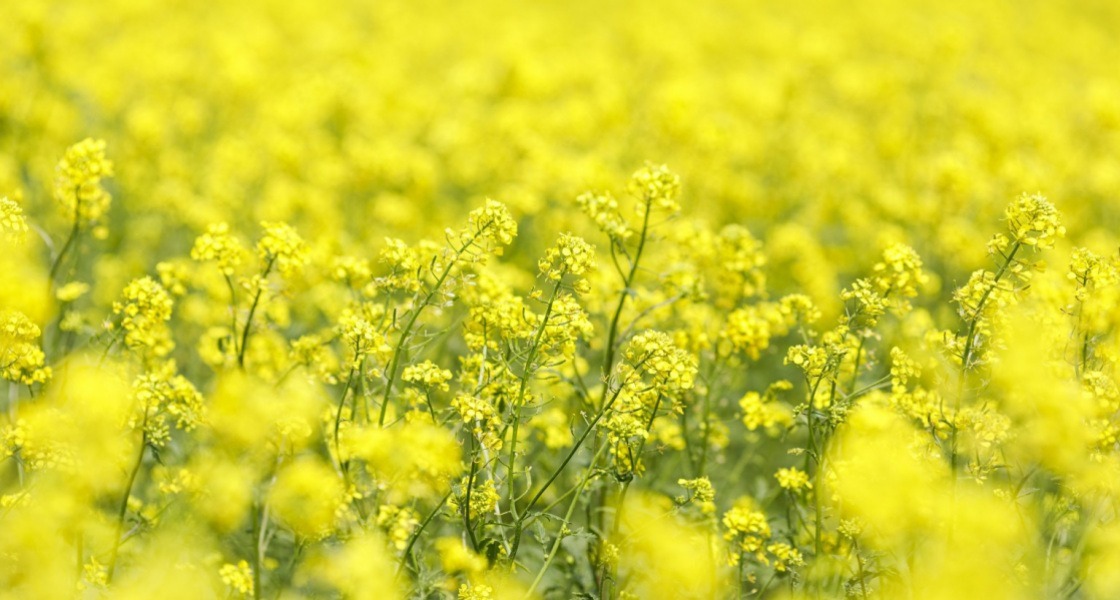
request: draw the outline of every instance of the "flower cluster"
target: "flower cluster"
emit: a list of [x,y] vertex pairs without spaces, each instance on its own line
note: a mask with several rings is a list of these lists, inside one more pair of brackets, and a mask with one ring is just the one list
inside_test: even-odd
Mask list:
[[205,233],[199,236],[192,247],[190,255],[193,260],[200,261],[213,261],[217,263],[221,271],[226,277],[230,277],[235,273],[242,262],[244,250],[239,241],[231,234],[229,224],[222,222],[209,225]]
[[51,368],[45,365],[45,356],[40,344],[41,330],[22,313],[14,311],[6,311],[0,314],[0,377],[12,382],[29,385],[36,383],[43,383],[51,377]]
[[[560,236],[555,246],[548,249],[545,255],[539,262],[538,267],[543,276],[552,281],[561,281],[566,274],[582,276],[593,270],[595,266],[595,248],[580,237],[565,233]],[[589,285],[586,279],[581,278],[572,286],[578,293],[588,293]]]
[[616,198],[610,192],[597,193],[585,192],[576,197],[576,203],[580,208],[596,225],[600,230],[614,240],[625,241],[634,233],[625,219],[620,213],[619,204]]
[[95,223],[102,219],[108,211],[110,203],[110,195],[101,185],[101,179],[113,176],[113,164],[105,157],[106,141],[87,138],[69,147],[55,169],[54,197],[61,205],[65,215],[78,227]]
[[738,565],[744,555],[754,555],[761,560],[764,553],[764,545],[771,535],[771,529],[765,514],[758,510],[750,498],[742,498],[729,510],[722,516],[722,523],[726,531],[724,535],[727,540],[731,541],[733,550],[729,555],[729,560],[732,565]]
[[677,497],[676,502],[680,505],[696,502],[703,514],[711,514],[715,512],[716,506],[714,502],[715,498],[715,491],[710,481],[707,477],[702,477],[695,479],[680,479],[677,483],[686,490],[687,495]]
[[287,278],[291,277],[299,273],[308,261],[308,249],[306,244],[293,227],[286,223],[276,222],[261,222],[263,232],[256,246],[256,250],[262,264],[267,265],[265,271],[273,265],[281,275]]
[[777,471],[775,475],[780,487],[795,493],[799,493],[812,487],[808,474],[796,468],[782,468]]
[[1005,217],[1012,242],[1042,250],[1052,248],[1057,238],[1063,237],[1067,231],[1061,222],[1061,217],[1056,207],[1040,193],[1028,194],[1024,193],[1011,203],[1005,211]]
[[219,576],[231,595],[242,598],[249,598],[254,596],[254,585],[253,572],[248,562],[244,560],[240,560],[237,564],[229,563],[223,564],[219,571]]
[[171,318],[173,303],[171,297],[161,284],[150,277],[146,276],[129,283],[124,289],[121,299],[113,304],[113,312],[121,318],[120,326],[124,333],[124,342],[130,348],[137,349],[142,356],[162,357],[167,355],[174,346],[167,323]]
[[512,243],[518,232],[518,225],[507,207],[502,203],[488,198],[484,205],[471,211],[468,216],[468,224],[466,228],[457,234],[457,238],[464,246],[477,245],[485,251],[501,255],[504,248]]
[[202,396],[190,381],[181,375],[174,373],[167,365],[157,371],[141,375],[133,383],[133,392],[136,404],[136,410],[130,420],[130,426],[143,429],[146,442],[157,447],[166,446],[170,436],[170,421],[174,422],[175,426],[186,431],[192,430],[202,422],[204,408]]
[[652,384],[659,393],[674,396],[693,387],[697,373],[696,359],[687,351],[676,346],[667,333],[655,331],[648,331],[637,335],[630,341],[624,354],[629,367],[644,374],[652,380]]
[[669,170],[667,166],[648,163],[632,175],[628,185],[629,192],[638,199],[641,206],[641,214],[645,214],[651,207],[672,215],[680,210],[680,206],[677,200],[680,190],[680,179],[678,175]]
[[19,238],[28,231],[27,221],[23,211],[20,205],[14,201],[6,197],[0,197],[0,233],[9,238]]

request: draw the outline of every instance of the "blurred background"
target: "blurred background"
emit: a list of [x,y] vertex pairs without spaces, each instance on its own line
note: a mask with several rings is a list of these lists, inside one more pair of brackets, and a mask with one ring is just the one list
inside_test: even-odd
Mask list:
[[[532,263],[557,230],[594,231],[572,202],[585,189],[622,189],[629,174],[650,159],[682,175],[684,219],[743,224],[768,245],[774,290],[805,290],[826,308],[846,279],[870,266],[887,243],[906,240],[951,289],[987,260],[983,243],[1009,200],[1022,192],[1042,192],[1062,209],[1072,235],[1103,254],[1114,248],[1120,198],[1120,4],[1108,0],[1050,1],[837,2],[806,0],[778,2],[574,0],[560,3],[319,0],[222,2],[109,0],[97,2],[18,0],[5,4],[0,49],[0,194],[14,198],[53,237],[63,236],[69,223],[49,198],[53,167],[67,146],[85,137],[106,138],[116,167],[111,218],[94,277],[105,302],[156,260],[185,255],[196,235],[215,220],[252,233],[261,219],[290,221],[320,251],[370,255],[387,234],[413,242],[456,223],[486,196],[503,201],[521,218],[522,233],[511,255]],[[550,222],[543,241],[536,235],[540,221]]]

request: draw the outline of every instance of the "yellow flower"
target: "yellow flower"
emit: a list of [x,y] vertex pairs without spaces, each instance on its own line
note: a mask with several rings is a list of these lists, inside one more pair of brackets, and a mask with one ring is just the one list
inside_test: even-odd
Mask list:
[[[555,246],[548,249],[544,258],[539,261],[538,267],[542,275],[553,281],[559,281],[567,274],[579,276],[587,274],[595,268],[595,251],[594,247],[581,238],[567,233],[562,233]],[[588,285],[585,280],[579,279],[574,287],[577,292],[588,292]]]
[[170,320],[173,304],[169,294],[160,284],[150,277],[146,276],[128,283],[122,294],[122,299],[113,304],[113,312],[121,318],[121,326],[125,333],[125,343],[130,348],[138,349],[143,356],[164,357],[171,351],[174,345],[166,323]]
[[0,377],[13,382],[29,385],[36,383],[43,383],[51,377],[51,368],[45,365],[45,356],[39,344],[41,333],[40,328],[29,320],[26,315],[17,311],[0,311]]
[[206,232],[197,238],[191,251],[190,255],[193,260],[200,261],[215,261],[224,275],[228,277],[233,275],[242,262],[243,248],[239,241],[230,233],[230,229],[227,223],[222,222],[209,225]]
[[576,197],[576,203],[587,216],[591,218],[599,229],[613,239],[624,241],[632,235],[633,231],[620,213],[618,202],[610,192],[598,193],[586,192]]
[[68,148],[56,168],[54,186],[54,197],[61,204],[66,215],[79,227],[94,223],[104,216],[108,210],[110,202],[110,195],[101,185],[102,178],[113,176],[113,164],[105,157],[106,141],[87,138]]
[[285,223],[265,221],[261,223],[263,233],[256,246],[258,255],[262,263],[266,265],[273,265],[283,277],[290,277],[300,272],[309,260],[307,245],[292,226]]
[[83,282],[76,281],[67,283],[57,289],[55,293],[57,298],[60,302],[67,303],[74,301],[86,294],[89,290],[90,286]]
[[648,163],[632,175],[628,187],[631,194],[637,198],[642,205],[640,211],[643,215],[649,208],[656,208],[668,213],[676,213],[681,209],[676,199],[680,190],[680,181],[679,176],[669,170],[667,166]]
[[9,238],[20,239],[28,230],[28,225],[22,209],[18,203],[6,197],[0,197],[0,232]]
[[1064,237],[1066,230],[1062,224],[1060,214],[1053,204],[1040,194],[1030,194],[1024,193],[1009,205],[1004,213],[1012,240],[1027,246],[1031,246],[1040,250],[1052,248],[1057,238]]
[[230,594],[245,598],[253,597],[254,591],[254,580],[253,571],[247,561],[242,560],[235,564],[231,563],[225,563],[219,570],[219,575],[223,583],[228,589]]
[[775,475],[780,487],[795,493],[810,489],[813,487],[808,474],[796,468],[782,468],[777,471]]

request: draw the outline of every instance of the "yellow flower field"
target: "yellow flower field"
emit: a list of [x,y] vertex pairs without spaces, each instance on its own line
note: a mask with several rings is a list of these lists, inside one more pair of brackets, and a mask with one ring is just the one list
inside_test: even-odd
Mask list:
[[358,598],[379,599],[1118,598],[1120,590],[1120,5],[1109,0],[774,2],[699,0],[524,2],[14,0],[0,7],[0,379],[0,598]]

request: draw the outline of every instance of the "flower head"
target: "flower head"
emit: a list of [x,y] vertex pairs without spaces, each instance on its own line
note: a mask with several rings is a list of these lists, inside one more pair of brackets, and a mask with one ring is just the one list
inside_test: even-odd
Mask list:
[[[565,274],[581,276],[593,270],[595,266],[595,251],[594,247],[581,238],[564,232],[560,237],[554,247],[548,249],[544,258],[539,261],[538,267],[543,275],[551,281],[560,281]],[[589,290],[589,285],[585,279],[579,279],[574,286],[575,291],[583,293]]]
[[105,157],[106,141],[88,138],[68,148],[57,166],[54,184],[54,197],[62,206],[67,216],[74,219],[79,226],[95,222],[105,215],[109,208],[110,198],[108,193],[101,185],[102,178],[113,176],[113,164]]
[[200,261],[216,261],[226,277],[232,276],[241,263],[244,250],[240,242],[231,234],[228,223],[221,222],[209,225],[206,232],[197,238],[191,251],[190,255],[193,260]]
[[289,277],[298,273],[307,263],[309,258],[307,245],[291,225],[280,222],[262,222],[263,234],[257,244],[257,252],[263,264],[273,264],[283,277]]
[[23,236],[28,230],[27,221],[22,209],[18,203],[6,197],[0,197],[0,234],[10,238],[18,238]]
[[675,213],[680,210],[680,206],[676,199],[680,190],[680,180],[678,175],[670,171],[667,166],[648,163],[632,175],[628,188],[631,194],[637,198],[642,205],[641,210],[644,214],[646,207],[660,209],[669,213]]
[[1044,249],[1052,248],[1056,239],[1065,236],[1065,228],[1061,222],[1061,216],[1056,207],[1041,194],[1028,194],[1024,193],[1009,205],[1004,213],[1012,240],[1028,246]]

